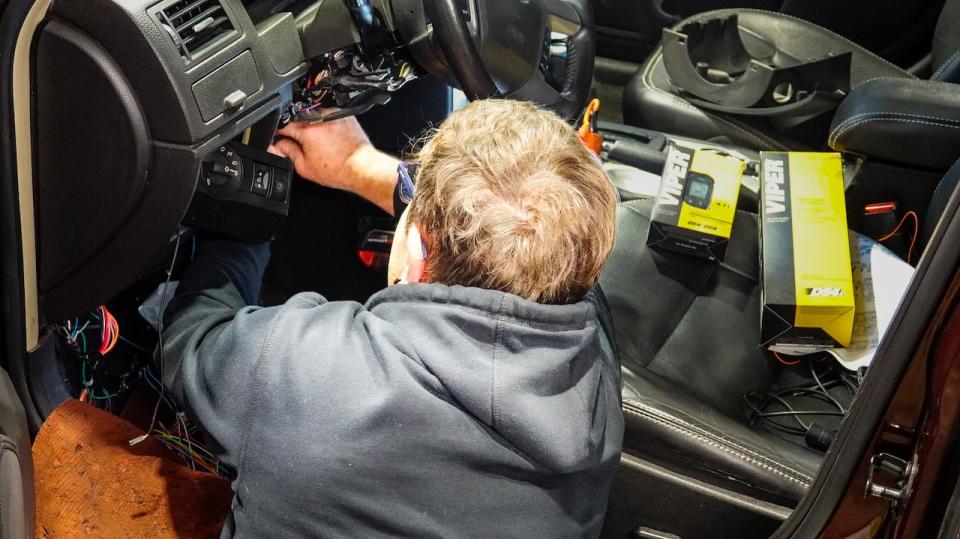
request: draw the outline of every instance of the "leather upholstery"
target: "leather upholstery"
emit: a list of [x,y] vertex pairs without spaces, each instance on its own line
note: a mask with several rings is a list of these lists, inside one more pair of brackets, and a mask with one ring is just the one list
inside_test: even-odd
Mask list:
[[[756,149],[791,149],[818,148],[822,146],[827,124],[820,125],[816,120],[785,133],[779,131],[765,119],[739,117],[701,110],[676,94],[662,62],[662,50],[658,48],[627,85],[624,91],[624,123],[675,134],[724,143],[730,143]],[[809,22],[779,13],[749,9],[725,9],[698,14],[676,25],[682,26],[690,22],[737,14],[745,47],[757,54],[774,46],[798,58],[812,58],[822,56],[831,51],[852,51],[851,87],[877,77],[915,78],[908,73],[858,45],[828,30]]]
[[923,80],[899,79],[876,79],[867,82],[854,89],[841,104],[835,114],[827,142],[834,150],[854,152],[898,163],[939,170],[945,170],[960,157],[960,92],[955,84]]
[[928,207],[921,232],[921,238],[925,245],[932,237],[942,215],[945,210],[950,198],[954,195],[960,182],[960,160],[958,160],[946,173],[937,186],[933,194],[929,207]]
[[718,264],[645,247],[652,203],[649,198],[623,202],[618,210],[616,244],[600,280],[613,314],[623,376],[623,405],[626,421],[624,450],[658,462],[676,471],[775,503],[789,504],[799,500],[811,482],[819,463],[819,455],[746,426],[741,404],[744,392],[771,387],[781,368],[759,351],[759,265],[757,215],[739,211],[724,263]]
[[934,72],[931,76],[931,80],[960,83],[960,0],[947,0],[943,7],[935,29],[932,45],[931,56],[931,64],[934,68]]
[[752,430],[659,378],[655,373],[645,372],[640,376],[631,376],[624,380],[625,451],[638,453],[667,467],[710,483],[717,483],[717,478],[723,478],[721,486],[755,497],[791,506],[802,497],[811,484],[819,463],[819,457],[811,452],[768,434]]
[[[653,200],[648,196],[624,202],[618,207],[616,243],[600,280],[613,320],[616,349],[622,369],[622,404],[625,420],[624,451],[649,459],[674,471],[732,490],[776,503],[791,505],[801,498],[817,473],[821,455],[747,425],[740,403],[745,391],[768,388],[782,380],[783,368],[759,351],[759,243],[757,214],[738,211],[725,260],[719,264],[645,247]],[[960,183],[960,158],[942,178],[932,198],[922,229],[924,239],[930,237],[948,202]],[[605,331],[612,324],[604,318]]]

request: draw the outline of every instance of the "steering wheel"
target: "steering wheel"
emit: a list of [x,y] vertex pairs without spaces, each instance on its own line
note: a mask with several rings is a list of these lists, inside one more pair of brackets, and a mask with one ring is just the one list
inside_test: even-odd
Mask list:
[[[425,17],[433,27],[428,53],[425,47],[411,49],[422,64],[436,66],[438,62],[448,67],[466,96],[471,100],[498,97],[532,101],[552,110],[568,120],[575,119],[587,102],[592,81],[595,55],[595,34],[590,0],[421,0],[420,5],[425,6]],[[552,31],[567,35],[567,52],[566,73],[562,80],[562,88],[556,88],[547,81],[546,74],[549,62]],[[395,13],[398,3],[408,7],[413,3],[394,0]],[[435,57],[424,59],[424,55],[430,53]]]

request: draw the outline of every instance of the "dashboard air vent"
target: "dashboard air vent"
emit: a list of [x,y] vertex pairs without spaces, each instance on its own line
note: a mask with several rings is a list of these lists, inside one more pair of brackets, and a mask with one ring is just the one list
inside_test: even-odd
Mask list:
[[234,27],[223,6],[219,0],[179,0],[165,7],[157,14],[163,27],[171,37],[184,59],[188,61],[195,59],[204,48],[216,41],[221,37],[232,32]]

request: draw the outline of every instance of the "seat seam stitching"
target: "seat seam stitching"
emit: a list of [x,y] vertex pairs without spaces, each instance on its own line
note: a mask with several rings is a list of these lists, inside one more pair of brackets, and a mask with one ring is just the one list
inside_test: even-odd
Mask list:
[[852,123],[844,127],[842,130],[838,128],[836,134],[829,140],[828,144],[832,147],[839,142],[839,139],[846,133],[858,126],[877,121],[883,121],[918,124],[929,125],[935,127],[939,127],[956,129],[960,129],[960,125],[952,125],[948,123],[939,123],[928,121],[901,118],[886,115],[882,116],[866,118]]
[[957,50],[931,75],[930,79],[935,79],[941,75],[951,63],[959,57],[960,57],[960,50]]
[[781,466],[803,477],[808,477],[798,470],[793,470],[786,466],[760,454],[755,451],[717,436],[705,428],[696,426],[689,422],[663,411],[642,403],[634,401],[628,401],[628,406],[635,406],[641,408],[648,413],[666,417],[685,426],[690,430],[697,431],[707,436],[711,436],[717,439],[718,443],[722,442],[756,458],[764,460],[774,465]]
[[[801,472],[733,442],[719,437],[704,428],[699,427],[667,413],[635,401],[624,402],[625,406],[635,406],[640,408],[647,414],[653,414],[661,417],[650,417],[625,407],[624,411],[640,417],[655,421],[689,436],[702,439],[711,445],[727,452],[733,454],[769,470],[806,484],[812,481],[811,477]],[[678,425],[671,424],[666,418],[686,427],[686,431]],[[803,480],[790,476],[791,472]],[[779,470],[774,467],[780,467],[788,471]]]
[[809,482],[777,469],[770,465],[755,459],[748,455],[725,446],[705,436],[694,433],[672,424],[665,420],[653,417],[627,410],[625,411],[639,418],[658,424],[716,448],[724,452],[750,463],[802,486],[807,487],[811,484]]
[[865,85],[868,83],[879,80],[883,80],[887,79],[894,80],[919,80],[915,77],[911,78],[904,77],[882,76],[878,76],[862,81],[851,89],[855,89]]
[[846,119],[832,130],[828,138],[828,144],[834,142],[837,134],[844,129],[851,123],[863,118],[878,116],[900,116],[908,118],[915,118],[933,120],[937,120],[949,123],[956,123],[960,124],[960,119],[954,119],[936,116],[920,114],[889,111],[872,111],[857,114]]

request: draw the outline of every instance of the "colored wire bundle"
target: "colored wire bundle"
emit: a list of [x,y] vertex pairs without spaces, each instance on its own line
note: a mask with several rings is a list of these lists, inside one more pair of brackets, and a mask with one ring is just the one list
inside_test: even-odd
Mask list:
[[160,395],[160,401],[164,403],[174,415],[176,419],[175,429],[170,429],[157,420],[155,428],[151,430],[150,435],[161,442],[181,457],[187,465],[194,469],[200,469],[223,476],[227,475],[226,469],[220,464],[219,459],[201,444],[196,442],[197,429],[179,409],[176,404],[163,389],[161,383],[148,366],[142,370],[142,379],[155,391]]
[[[151,350],[137,344],[122,336],[117,318],[104,306],[100,306],[87,313],[86,318],[76,317],[57,327],[68,346],[72,348],[80,360],[81,388],[78,400],[112,411],[113,399],[127,388],[126,383],[121,380],[120,387],[112,391],[102,386],[94,388],[94,375],[104,355],[111,352],[122,341],[132,348],[145,353],[151,353]],[[95,349],[88,345],[88,331],[99,330],[100,344]]]
[[105,306],[101,305],[98,309],[101,322],[101,343],[98,352],[101,355],[105,355],[112,351],[117,344],[120,334],[118,322],[114,316],[107,310]]
[[172,432],[161,424],[155,429],[151,435],[179,455],[192,469],[201,469],[210,473],[220,475],[227,475],[225,468],[220,464],[219,459],[203,446],[191,441],[188,435],[180,432]]

